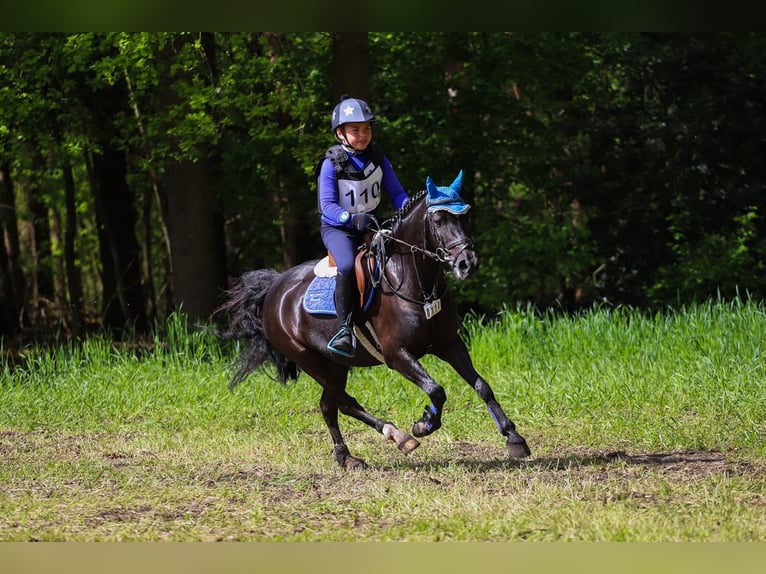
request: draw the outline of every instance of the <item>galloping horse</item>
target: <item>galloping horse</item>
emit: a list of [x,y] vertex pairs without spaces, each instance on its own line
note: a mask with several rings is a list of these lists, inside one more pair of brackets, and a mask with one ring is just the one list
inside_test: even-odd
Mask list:
[[[459,198],[462,170],[449,187],[438,187],[428,176],[425,189],[414,195],[406,204],[378,229],[366,248],[367,262],[361,273],[375,292],[355,314],[355,331],[360,343],[355,358],[346,358],[329,352],[326,346],[338,323],[334,314],[317,315],[306,310],[304,298],[316,274],[318,260],[309,261],[279,273],[271,268],[244,273],[227,292],[227,298],[215,314],[229,316],[229,327],[218,334],[223,338],[250,338],[250,345],[244,349],[229,387],[234,387],[252,371],[269,362],[275,364],[278,378],[283,384],[303,371],[322,385],[320,408],[332,439],[334,458],[342,468],[366,467],[365,461],[350,454],[338,426],[338,411],[362,421],[393,442],[405,455],[419,446],[418,437],[424,437],[439,429],[446,397],[444,389],[432,378],[418,360],[426,354],[432,354],[447,362],[475,391],[485,403],[501,434],[505,436],[508,456],[515,458],[530,456],[530,449],[496,399],[490,386],[475,369],[465,344],[459,336],[459,319],[457,307],[443,275],[446,266],[459,281],[471,277],[477,268],[478,259],[466,230],[463,214],[470,207]],[[346,390],[348,373],[351,367],[372,367],[383,363],[397,371],[425,392],[431,400],[423,415],[412,427],[412,435],[369,413]]]

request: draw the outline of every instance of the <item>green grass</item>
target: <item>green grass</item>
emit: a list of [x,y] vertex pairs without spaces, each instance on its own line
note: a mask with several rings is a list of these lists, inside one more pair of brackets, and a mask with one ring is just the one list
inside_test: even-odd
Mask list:
[[[235,351],[201,331],[188,335],[184,318],[174,317],[144,352],[97,337],[52,349],[28,349],[21,365],[4,367],[0,391],[0,541],[196,540],[384,540],[761,541],[766,539],[766,475],[764,361],[766,310],[755,303],[717,301],[649,316],[630,309],[602,309],[577,317],[538,316],[528,309],[507,310],[491,321],[467,320],[463,327],[476,365],[534,451],[531,460],[506,461],[502,441],[482,402],[448,366],[429,356],[423,362],[449,395],[442,427],[408,457],[360,422],[341,417],[341,426],[351,451],[371,464],[364,472],[346,472],[336,467],[318,405],[320,387],[305,375],[286,387],[270,379],[269,371],[252,376],[232,393],[227,387]],[[349,389],[367,409],[406,428],[419,417],[428,399],[413,385],[385,367],[352,371]]]
[[495,329],[483,329],[476,322],[466,325],[475,361],[491,379],[510,378],[500,395],[504,402],[513,403],[522,421],[535,426],[554,424],[564,434],[559,438],[569,443],[580,442],[606,447],[621,439],[634,447],[654,449],[681,448],[746,448],[765,454],[764,423],[766,412],[764,384],[766,361],[766,314],[760,305],[736,303],[710,303],[649,316],[624,308],[601,310],[581,317],[536,319],[531,312],[502,313]]

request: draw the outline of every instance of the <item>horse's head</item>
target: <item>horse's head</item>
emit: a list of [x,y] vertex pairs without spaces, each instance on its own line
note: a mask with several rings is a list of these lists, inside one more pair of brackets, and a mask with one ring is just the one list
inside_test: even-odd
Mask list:
[[462,169],[450,186],[437,186],[429,175],[426,180],[427,196],[427,234],[431,236],[427,240],[433,243],[432,248],[446,261],[457,280],[463,280],[472,276],[478,267],[478,257],[474,251],[471,239],[466,229],[465,213],[470,209],[470,205],[464,202],[460,197],[459,193],[462,182],[463,174]]

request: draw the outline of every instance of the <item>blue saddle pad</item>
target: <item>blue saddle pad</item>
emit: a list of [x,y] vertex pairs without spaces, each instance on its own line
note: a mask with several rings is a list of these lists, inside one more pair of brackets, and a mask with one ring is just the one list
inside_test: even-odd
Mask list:
[[334,300],[334,293],[336,280],[334,276],[330,277],[322,277],[318,276],[313,279],[306,292],[303,299],[303,307],[305,311],[311,314],[328,315],[336,315]]
[[[336,281],[335,276],[327,277],[315,276],[308,288],[303,299],[303,308],[306,312],[316,315],[329,315],[336,316],[336,311],[334,301],[334,293]],[[369,309],[375,296],[376,289],[372,287],[366,295],[365,302],[362,311],[365,312]]]

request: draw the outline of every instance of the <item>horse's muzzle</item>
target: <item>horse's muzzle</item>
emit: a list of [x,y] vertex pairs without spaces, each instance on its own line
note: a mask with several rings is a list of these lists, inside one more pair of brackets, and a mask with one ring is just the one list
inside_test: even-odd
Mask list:
[[461,281],[469,278],[475,274],[479,264],[479,259],[474,250],[466,246],[451,263],[451,269],[456,279]]

